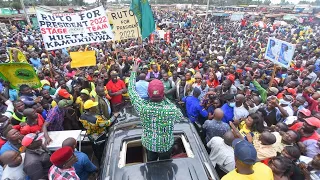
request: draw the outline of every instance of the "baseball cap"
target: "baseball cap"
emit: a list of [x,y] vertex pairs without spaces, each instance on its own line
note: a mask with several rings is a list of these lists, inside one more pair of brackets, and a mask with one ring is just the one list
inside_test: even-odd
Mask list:
[[72,100],[68,100],[65,99],[61,100],[58,102],[58,107],[61,108],[62,108],[72,105],[73,101]]
[[315,127],[320,128],[320,120],[318,118],[314,117],[308,117],[310,118],[306,118],[304,119],[306,123],[310,125]]
[[50,160],[51,161],[53,165],[58,166],[62,165],[68,161],[72,156],[73,155],[73,151],[71,147],[67,146],[61,148],[56,151],[51,155]]
[[247,141],[242,139],[238,139],[240,138],[233,140],[232,145],[232,146],[234,149],[234,153],[235,157],[244,163],[244,164],[251,165],[255,164],[255,163],[257,159],[257,152],[253,145]]
[[26,135],[25,135],[21,142],[21,145],[25,147],[27,147],[32,144],[33,141],[36,141],[42,139],[43,135],[42,133],[40,134],[30,133]]
[[143,65],[142,69],[143,68],[144,69],[148,69],[148,65]]
[[71,97],[70,96],[69,92],[65,89],[61,89],[58,91],[58,95],[62,97],[67,99],[67,98]]
[[193,92],[197,94],[201,94],[201,90],[199,88],[195,87],[193,90]]
[[47,80],[41,80],[40,83],[41,83],[41,87],[46,86],[44,85],[49,85],[50,87],[50,82]]
[[161,81],[157,79],[153,80],[149,83],[148,89],[148,93],[150,100],[155,101],[161,101],[164,97],[164,86],[162,82],[163,81]]
[[85,94],[89,96],[90,96],[90,94],[88,90],[84,89],[83,88],[80,92],[81,94]]
[[274,87],[271,87],[268,89],[276,95],[278,94],[279,90],[278,89]]
[[287,92],[294,96],[296,95],[296,90],[293,88],[285,88]]
[[304,115],[309,117],[310,115],[311,117],[311,111],[308,109],[305,108],[298,111],[298,113],[300,113],[304,114]]
[[89,109],[98,105],[98,102],[95,102],[91,100],[87,100],[84,104],[84,109]]
[[242,91],[244,91],[245,87],[242,83],[241,86],[240,84],[237,88]]

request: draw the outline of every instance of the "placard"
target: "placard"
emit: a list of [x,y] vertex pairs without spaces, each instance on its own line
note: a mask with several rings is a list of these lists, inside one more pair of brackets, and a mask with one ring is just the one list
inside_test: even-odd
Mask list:
[[101,5],[100,7],[86,11],[74,13],[70,13],[54,14],[46,12],[36,11],[37,17],[39,24],[40,29],[43,39],[46,50],[51,50],[60,49],[66,47],[92,43],[104,41],[112,40],[114,36],[111,29],[108,18],[104,9]]
[[70,56],[72,60],[71,63],[71,68],[85,67],[90,66],[95,66],[96,64],[96,60],[95,51],[86,51],[82,52],[70,52]]
[[267,49],[265,54],[265,58],[283,67],[287,68],[290,66],[295,50],[295,45],[275,38],[269,38],[268,40]]
[[5,23],[0,23],[0,30],[7,35],[8,33],[9,35],[9,32]]
[[10,86],[15,89],[19,89],[19,87],[23,84],[29,85],[29,86],[33,88],[37,88],[41,87],[41,84],[37,75],[34,69],[30,64],[26,63],[0,63],[0,77],[6,81],[10,82]]
[[108,18],[113,21],[113,26],[114,40],[122,40],[136,38],[141,37],[139,25],[137,20],[136,17],[132,11],[128,8],[129,9],[123,9],[115,11],[109,12],[108,13]]

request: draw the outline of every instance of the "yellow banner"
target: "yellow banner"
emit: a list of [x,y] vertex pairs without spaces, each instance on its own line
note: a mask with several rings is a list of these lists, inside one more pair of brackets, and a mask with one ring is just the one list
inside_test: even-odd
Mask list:
[[109,12],[107,13],[108,17],[108,19],[112,21],[113,26],[112,30],[114,34],[114,41],[121,40],[136,38],[141,37],[140,30],[137,19],[133,12],[128,9],[122,9],[120,10]]
[[96,60],[95,51],[86,51],[82,52],[70,52],[71,60],[72,58],[71,64],[71,68],[85,67],[88,66],[95,66],[96,64]]
[[15,62],[17,58],[18,62],[27,62],[26,56],[18,49],[16,48],[9,48],[9,54],[10,62]]
[[19,87],[23,84],[29,85],[30,87],[35,88],[41,87],[41,84],[37,75],[34,70],[34,69],[30,64],[26,63],[16,63],[12,62],[14,63],[4,63],[0,64],[0,78],[4,79],[6,81],[10,82],[11,87],[15,89],[19,89]]

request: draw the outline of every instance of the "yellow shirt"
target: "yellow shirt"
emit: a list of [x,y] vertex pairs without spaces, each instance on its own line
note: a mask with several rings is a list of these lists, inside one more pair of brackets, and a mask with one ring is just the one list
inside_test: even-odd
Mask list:
[[96,115],[95,118],[96,118],[96,122],[95,124],[88,121],[84,119],[79,119],[83,126],[85,128],[88,135],[99,135],[103,133],[105,131],[106,127],[110,126],[111,122],[108,120],[103,119],[100,115]]
[[274,179],[273,176],[272,170],[266,165],[262,163],[258,162],[254,165],[253,164],[253,169],[254,173],[249,175],[247,175],[239,174],[236,170],[236,169],[230,172],[224,176],[221,180],[272,180]]
[[84,104],[80,96],[79,97],[78,96],[75,102],[75,103],[79,105],[79,110],[81,114],[84,112]]
[[240,135],[247,136],[245,135],[251,132],[251,130],[247,128],[247,124],[246,126],[245,121],[242,121],[239,125],[239,129],[241,129],[238,131],[242,134]]
[[187,84],[192,85],[195,81],[194,77],[193,79],[192,77],[191,79],[186,81]]

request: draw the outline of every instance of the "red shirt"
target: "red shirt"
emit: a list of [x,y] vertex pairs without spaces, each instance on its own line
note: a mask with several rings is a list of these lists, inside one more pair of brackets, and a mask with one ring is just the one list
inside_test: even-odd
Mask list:
[[35,125],[29,126],[31,125],[26,125],[22,127],[19,125],[12,126],[14,127],[12,128],[19,130],[22,135],[25,135],[31,133],[35,133],[40,132],[42,131],[42,127],[44,123],[44,121],[43,117],[39,114],[38,115],[37,124]]
[[304,141],[312,139],[318,141],[320,139],[320,135],[315,131],[311,136],[307,137],[301,137],[300,142],[304,142]]
[[303,122],[299,122],[295,124],[289,128],[291,130],[298,131],[298,130],[301,126],[302,128]]
[[[118,91],[126,88],[125,83],[121,80],[117,80],[117,82],[115,83],[111,80],[109,80],[109,81],[106,85],[107,90],[112,92],[113,93],[118,92]],[[114,104],[118,104],[122,102],[122,94],[116,96],[112,96],[111,99],[111,103]]]
[[298,68],[298,67],[295,66],[294,69],[295,71],[299,71],[301,72],[305,69],[302,67]]
[[214,88],[218,86],[219,85],[219,81],[215,79],[213,81],[207,80],[207,84],[210,88]]
[[319,110],[318,101],[313,99],[312,97],[309,97],[309,95],[305,93],[303,93],[303,97],[305,98],[309,105],[308,108],[311,112],[314,111],[319,112]]
[[[304,142],[304,141],[312,139],[314,140],[318,140],[320,139],[320,135],[316,132],[314,132],[311,136],[307,137],[301,137],[300,142]],[[290,127],[289,129],[296,131],[297,131],[303,126],[303,122],[298,122],[300,123],[297,123]]]

